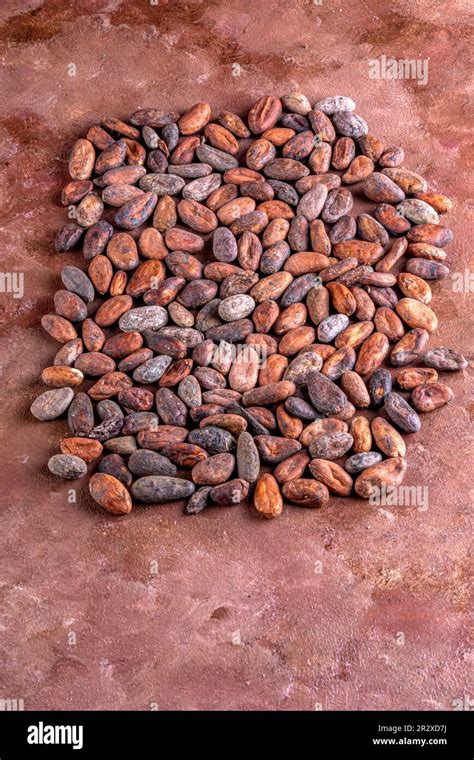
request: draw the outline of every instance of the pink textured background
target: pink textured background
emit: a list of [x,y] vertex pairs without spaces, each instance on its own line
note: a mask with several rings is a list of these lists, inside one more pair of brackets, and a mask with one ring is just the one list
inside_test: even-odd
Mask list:
[[[413,507],[378,508],[354,499],[335,499],[322,512],[288,507],[280,520],[262,523],[244,508],[210,510],[197,517],[183,517],[180,507],[136,508],[129,518],[112,519],[91,504],[85,483],[78,486],[77,504],[67,503],[68,484],[51,478],[45,465],[66,430],[65,421],[39,424],[29,416],[29,405],[42,388],[36,379],[58,347],[39,329],[39,317],[51,307],[61,267],[76,260],[78,254],[54,254],[50,240],[66,217],[57,195],[65,179],[65,161],[72,142],[105,114],[123,117],[144,106],[182,110],[198,100],[209,100],[216,114],[225,107],[244,112],[259,95],[301,89],[312,101],[329,94],[351,95],[373,131],[388,145],[402,143],[406,152],[406,166],[420,172],[457,202],[449,218],[456,239],[449,249],[452,272],[468,268],[473,228],[468,201],[469,191],[469,24],[467,0],[441,4],[435,0],[350,3],[326,0],[320,6],[306,0],[180,2],[123,0],[5,0],[2,4],[4,58],[0,122],[2,270],[25,272],[25,296],[21,301],[0,293],[2,343],[0,397],[4,450],[1,469],[1,650],[0,698],[24,698],[26,709],[149,709],[152,702],[160,709],[450,709],[452,700],[471,693],[472,642],[468,639],[470,512],[474,487],[471,472],[473,403],[469,388],[470,370],[448,377],[456,395],[455,403],[424,419],[421,432],[409,438],[407,485],[429,485],[429,509],[424,513]],[[472,293],[456,294],[449,279],[435,286],[434,305],[442,324],[431,344],[457,346],[472,360]],[[383,54],[397,58],[429,58],[429,82],[370,80],[368,60]],[[67,75],[70,62],[77,66],[76,77]],[[70,631],[76,633],[76,645],[67,643]]]

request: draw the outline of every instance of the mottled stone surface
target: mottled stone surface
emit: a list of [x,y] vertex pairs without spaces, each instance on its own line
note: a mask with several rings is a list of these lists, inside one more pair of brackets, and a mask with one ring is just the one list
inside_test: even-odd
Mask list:
[[[102,116],[124,117],[143,106],[182,110],[197,100],[210,100],[215,115],[222,109],[246,110],[260,94],[302,90],[313,101],[332,94],[351,95],[370,128],[388,146],[402,143],[406,153],[405,165],[428,177],[432,186],[453,196],[457,206],[448,218],[456,238],[448,250],[453,272],[468,268],[472,236],[468,205],[469,115],[468,2],[456,0],[447,8],[433,1],[355,4],[325,0],[321,6],[305,0],[212,2],[81,0],[75,3],[5,0],[0,11],[7,41],[0,107],[2,270],[24,272],[24,298],[0,293],[2,434],[7,439],[7,456],[3,459],[0,528],[2,573],[0,698],[24,698],[26,709],[148,709],[153,702],[161,709],[450,709],[452,700],[474,692],[468,676],[473,644],[468,639],[469,576],[467,559],[471,526],[468,518],[474,487],[468,467],[474,406],[469,393],[469,369],[447,379],[457,395],[453,404],[424,419],[421,432],[409,437],[407,485],[429,485],[427,512],[413,507],[375,507],[355,499],[334,499],[322,512],[288,506],[279,520],[260,521],[244,507],[206,509],[200,516],[183,516],[181,506],[137,507],[127,518],[113,518],[93,506],[84,481],[77,486],[77,503],[67,503],[71,483],[61,483],[47,472],[47,459],[58,450],[66,422],[39,423],[29,415],[29,405],[42,388],[36,379],[58,348],[40,329],[39,317],[50,308],[62,265],[78,263],[78,254],[54,254],[51,240],[67,215],[58,202],[71,144]],[[449,277],[433,287],[440,328],[431,345],[452,345],[472,358],[472,293],[454,293]],[[370,80],[368,60],[383,55],[399,58],[429,58],[429,82]],[[358,199],[353,214],[369,207]]]

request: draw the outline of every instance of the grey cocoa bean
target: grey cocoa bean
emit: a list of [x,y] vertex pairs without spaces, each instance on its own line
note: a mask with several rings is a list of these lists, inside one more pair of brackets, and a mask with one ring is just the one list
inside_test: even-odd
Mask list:
[[362,118],[351,111],[337,111],[333,113],[332,120],[338,134],[354,138],[358,138],[368,133],[368,127],[366,123]]
[[172,359],[170,356],[161,355],[148,360],[134,370],[133,374],[133,378],[136,382],[146,384],[153,383],[159,380],[171,363]]
[[440,219],[439,215],[434,208],[427,203],[421,200],[410,198],[412,199],[407,199],[398,204],[397,209],[399,213],[415,225],[422,224],[440,224]]
[[104,399],[106,400],[99,401],[96,408],[100,418],[103,420],[109,419],[112,417],[124,417],[124,414],[119,404],[111,399]]
[[239,477],[251,484],[257,481],[260,470],[260,457],[252,435],[246,431],[243,431],[238,438],[236,456],[238,473]]
[[157,196],[171,195],[169,196],[177,195],[183,188],[185,184],[185,180],[177,175],[169,174],[151,173],[153,174],[148,174],[141,178],[139,182],[139,187],[146,192],[154,192]]
[[314,458],[333,460],[343,456],[353,445],[353,437],[349,433],[343,432],[337,432],[318,436],[313,439],[309,447],[309,453]]
[[176,338],[183,342],[188,349],[192,349],[204,340],[204,334],[197,329],[193,328],[170,326],[161,327],[159,331],[161,334]]
[[230,322],[244,318],[251,314],[255,308],[255,301],[251,296],[244,294],[240,294],[226,298],[220,302],[218,309],[219,316],[226,322]]
[[334,314],[336,315],[331,315],[323,319],[319,324],[317,330],[317,336],[319,341],[323,343],[331,343],[338,334],[348,327],[349,323],[349,317],[344,314]]
[[145,125],[142,129],[142,134],[143,140],[148,148],[153,150],[158,148],[160,139],[158,134],[153,128]]
[[298,303],[302,302],[312,288],[320,284],[320,279],[318,275],[313,273],[308,273],[295,278],[285,291],[281,299],[280,304],[282,308]]
[[235,295],[247,293],[258,281],[259,277],[257,273],[253,271],[245,271],[247,272],[236,273],[228,276],[222,283],[220,289],[220,294],[221,298],[226,298]]
[[87,471],[87,464],[80,458],[74,455],[60,454],[56,454],[51,457],[48,462],[48,467],[51,473],[59,477],[67,479],[74,479],[79,478],[85,475]]
[[131,454],[128,461],[128,469],[135,475],[140,477],[153,475],[168,476],[175,476],[177,472],[176,466],[166,457],[155,451],[144,449],[139,449]]
[[313,421],[322,417],[320,413],[316,411],[312,405],[304,399],[296,396],[292,396],[285,400],[285,407],[290,414],[301,419]]
[[[168,173],[177,175],[184,178],[193,179],[197,179],[205,177],[212,174],[212,168],[209,164],[197,162],[199,163],[195,163],[180,165],[170,165],[168,168]],[[183,197],[185,191],[187,191],[191,182],[183,188]]]
[[171,153],[177,146],[179,141],[179,129],[176,123],[168,123],[163,126],[162,133],[162,137]]
[[328,189],[324,184],[318,183],[301,197],[297,207],[297,214],[306,218],[310,222],[316,219],[320,214],[326,201],[328,194]]
[[285,262],[289,257],[291,253],[290,247],[286,241],[279,241],[269,246],[263,253],[260,259],[260,271],[264,274],[269,275],[281,270]]
[[368,451],[370,452],[363,452],[355,454],[348,458],[345,463],[344,466],[347,472],[351,474],[356,474],[382,461],[382,455],[378,452]]
[[202,202],[215,190],[221,185],[222,179],[221,174],[214,173],[207,176],[202,176],[195,179],[184,187],[182,193],[183,198],[191,199],[198,202]]
[[353,204],[353,197],[351,191],[346,188],[337,188],[329,192],[321,215],[324,222],[333,224],[342,217],[348,215],[352,208]]
[[186,426],[187,416],[187,407],[175,393],[170,388],[160,388],[156,393],[156,408],[159,416],[164,424],[182,427]]
[[82,270],[74,266],[65,266],[61,272],[61,279],[65,288],[81,297],[85,302],[89,303],[93,301],[95,297],[95,290],[91,280]]
[[405,267],[405,271],[413,274],[426,280],[433,280],[442,279],[448,276],[449,272],[449,268],[445,265],[443,263],[422,258],[412,258],[407,261]]
[[34,417],[41,421],[47,421],[55,419],[65,412],[69,406],[74,396],[73,390],[67,387],[46,391],[36,398],[32,404],[30,410]]
[[291,361],[284,374],[282,379],[291,381],[297,386],[305,385],[307,382],[309,373],[314,370],[318,371],[321,369],[323,362],[319,354],[314,351],[306,351],[303,353],[298,355]]
[[327,115],[332,116],[339,112],[349,112],[354,111],[356,104],[351,98],[344,96],[330,96],[316,102],[313,107],[313,110],[317,111],[317,110],[321,111]]
[[233,435],[226,430],[210,425],[203,428],[196,429],[190,432],[188,436],[188,442],[199,445],[211,454],[215,454],[233,451],[236,449],[237,442]]
[[213,236],[213,252],[214,256],[218,261],[225,262],[232,262],[237,258],[238,252],[237,240],[234,234],[226,227],[217,227]]
[[142,431],[153,431],[158,429],[159,425],[158,415],[156,413],[143,411],[145,412],[133,412],[129,414],[124,418],[124,422],[122,432],[125,435],[135,435]]
[[211,490],[211,486],[202,486],[195,491],[191,496],[187,503],[186,508],[186,512],[189,514],[196,514],[200,512],[208,506],[209,502],[209,495]]
[[379,407],[383,403],[386,396],[392,389],[392,378],[390,373],[386,368],[382,368],[375,371],[370,377],[367,384],[367,388],[369,393],[372,405]]
[[299,195],[293,186],[283,181],[275,179],[269,179],[268,183],[273,189],[275,194],[275,198],[296,207],[299,202]]
[[391,391],[385,398],[384,408],[391,421],[402,430],[409,433],[417,432],[421,426],[421,422],[418,414],[405,400],[400,394]]
[[202,394],[201,387],[197,379],[193,375],[189,375],[179,383],[177,391],[179,397],[184,403],[188,409],[192,409],[201,405],[202,403]]
[[189,497],[195,491],[195,485],[191,482],[186,480],[173,477],[152,475],[139,478],[131,487],[132,496],[137,500],[146,503],[160,503],[170,501],[174,501]]
[[116,437],[121,432],[124,422],[123,412],[121,415],[111,416],[104,419],[102,423],[92,429],[89,433],[89,437],[101,441],[106,441]]
[[221,301],[221,299],[217,298],[211,300],[200,309],[196,315],[195,320],[195,325],[198,330],[205,333],[206,332],[213,327],[221,325],[222,323],[218,312]]
[[108,454],[103,456],[98,467],[98,471],[102,473],[111,475],[124,484],[128,488],[132,485],[133,478],[131,473],[128,469],[123,458],[118,454]]
[[223,325],[214,327],[206,331],[206,338],[218,342],[223,340],[230,343],[243,341],[246,337],[254,331],[254,326],[250,319],[242,319],[227,323]]
[[201,144],[196,150],[196,154],[200,161],[208,164],[215,170],[222,172],[238,167],[238,160],[229,154],[211,146],[206,144]]
[[148,329],[156,330],[166,325],[168,318],[167,310],[160,306],[149,305],[132,309],[121,316],[119,320],[119,327],[122,332],[138,332],[142,333]]
[[240,478],[236,478],[220,485],[213,487],[210,492],[210,497],[213,502],[221,506],[237,504],[244,500],[248,494],[249,488],[249,484],[244,480]]
[[202,389],[208,390],[219,389],[225,388],[226,384],[226,379],[220,371],[209,367],[199,367],[195,369],[194,374]]
[[441,371],[455,371],[465,369],[468,365],[466,359],[458,352],[456,350],[445,347],[440,347],[438,348],[430,349],[422,354],[421,359],[424,365]]

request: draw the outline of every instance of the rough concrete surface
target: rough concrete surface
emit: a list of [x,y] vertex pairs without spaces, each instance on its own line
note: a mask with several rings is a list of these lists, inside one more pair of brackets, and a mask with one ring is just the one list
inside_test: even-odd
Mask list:
[[[78,254],[54,254],[51,240],[66,218],[57,196],[66,179],[66,158],[73,141],[105,115],[125,117],[141,106],[180,110],[199,100],[209,100],[217,114],[222,107],[244,112],[259,95],[301,89],[312,101],[329,94],[350,94],[373,131],[388,145],[403,144],[407,165],[456,200],[449,220],[456,237],[449,250],[452,273],[468,270],[472,241],[469,88],[469,3],[401,0],[346,3],[341,0],[248,0],[196,2],[129,0],[4,0],[0,12],[4,50],[0,110],[2,272],[25,272],[25,297],[0,294],[2,435],[1,546],[1,698],[24,699],[25,709],[245,709],[286,710],[451,709],[453,700],[473,693],[468,616],[472,604],[468,563],[472,524],[468,519],[473,497],[471,368],[447,378],[456,393],[455,402],[423,420],[422,431],[409,437],[407,485],[428,487],[428,508],[372,506],[358,499],[335,499],[321,512],[288,507],[280,519],[263,523],[243,507],[209,510],[196,517],[183,516],[181,506],[137,507],[128,518],[112,518],[93,505],[85,483],[77,485],[77,503],[67,501],[71,484],[52,478],[45,465],[67,428],[64,421],[40,424],[29,415],[29,405],[42,388],[37,378],[58,347],[40,330],[39,317],[50,309],[62,265],[76,261]],[[431,344],[458,347],[472,361],[472,287],[456,293],[451,277],[434,286],[434,303],[441,325]],[[369,78],[369,60],[383,55],[398,59],[429,59],[429,83]]]

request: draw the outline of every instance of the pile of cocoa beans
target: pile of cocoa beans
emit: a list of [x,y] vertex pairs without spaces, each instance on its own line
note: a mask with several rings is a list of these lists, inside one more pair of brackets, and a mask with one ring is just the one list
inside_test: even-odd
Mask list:
[[[425,178],[405,167],[402,147],[384,146],[355,111],[355,103],[345,96],[328,97],[312,105],[302,93],[263,97],[252,106],[245,121],[230,111],[213,118],[210,104],[199,102],[182,115],[144,107],[125,121],[107,117],[72,146],[68,180],[60,197],[72,220],[56,234],[56,252],[81,248],[85,266],[64,266],[52,313],[43,316],[43,329],[62,345],[41,377],[48,389],[32,402],[31,413],[40,420],[52,420],[66,413],[70,433],[47,465],[54,475],[75,480],[93,469],[88,488],[93,499],[111,514],[129,514],[133,504],[156,504],[186,499],[186,512],[195,514],[212,505],[252,504],[260,516],[279,516],[285,503],[316,508],[327,504],[331,495],[370,497],[378,488],[400,485],[406,471],[404,434],[420,430],[420,416],[449,402],[454,395],[437,373],[464,369],[467,361],[454,349],[426,345],[437,327],[430,284],[448,275],[446,248],[453,236],[439,218],[453,207],[449,198],[429,189]],[[353,192],[373,202],[372,212],[352,216]]]

